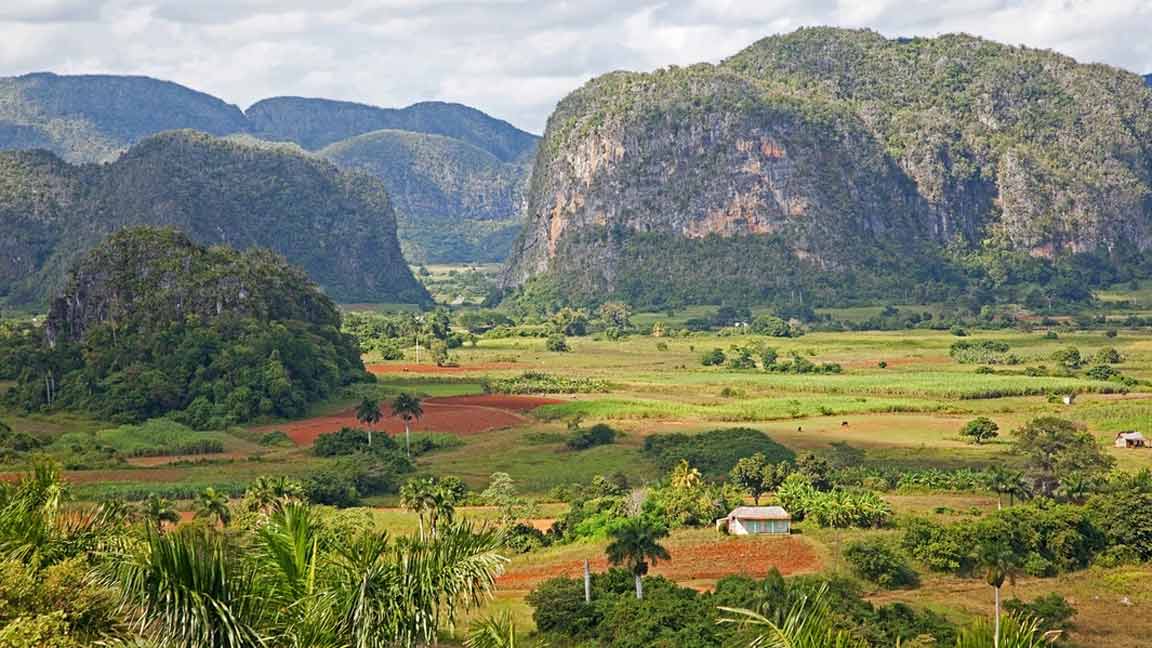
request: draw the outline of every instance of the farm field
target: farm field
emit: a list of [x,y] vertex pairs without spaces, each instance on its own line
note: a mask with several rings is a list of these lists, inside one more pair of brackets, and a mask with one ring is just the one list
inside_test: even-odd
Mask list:
[[[113,496],[137,501],[154,492],[169,497],[188,513],[193,495],[207,486],[237,497],[260,475],[304,478],[330,464],[311,450],[318,436],[360,425],[354,408],[365,395],[385,401],[405,392],[423,398],[423,416],[411,422],[412,434],[455,436],[456,443],[415,457],[416,475],[457,476],[475,493],[483,491],[495,473],[507,473],[522,496],[535,502],[530,524],[544,531],[567,511],[555,492],[601,475],[623,475],[633,485],[659,482],[668,468],[644,448],[648,439],[736,427],[758,430],[797,454],[830,452],[835,444],[848,444],[854,465],[893,470],[968,469],[1023,465],[1024,458],[1013,453],[1008,432],[1041,415],[1059,416],[1084,424],[1122,471],[1152,468],[1152,450],[1116,449],[1111,442],[1118,431],[1152,431],[1152,389],[1072,375],[1026,375],[1027,367],[1053,367],[1053,353],[1075,346],[1084,357],[1114,347],[1124,359],[1117,368],[1136,381],[1152,381],[1152,332],[1121,329],[1115,338],[1098,331],[1062,331],[1057,339],[1015,331],[972,331],[965,341],[1005,341],[1020,358],[1019,365],[993,367],[994,374],[954,360],[948,351],[958,338],[945,331],[810,333],[793,339],[699,333],[684,337],[633,335],[618,340],[570,336],[568,352],[549,352],[542,337],[485,338],[452,351],[453,366],[365,358],[378,382],[358,386],[312,408],[311,416],[293,420],[265,420],[227,430],[196,434],[200,440],[220,443],[217,452],[168,454],[147,448],[119,464],[67,465],[65,474],[78,498],[95,500]],[[710,590],[721,577],[738,574],[762,577],[775,567],[783,574],[847,573],[841,548],[854,537],[890,537],[889,531],[833,533],[803,521],[788,538],[739,538],[722,536],[710,527],[674,530],[666,544],[673,558],[651,572],[699,590]],[[1135,648],[1152,628],[1115,610],[1123,599],[1137,606],[1152,604],[1141,584],[1148,568],[1120,567],[1070,573],[1054,578],[1020,578],[1013,591],[1032,596],[1058,591],[1080,609],[1074,636],[1086,647]],[[533,626],[526,595],[548,577],[578,575],[586,558],[595,570],[605,570],[604,540],[557,545],[512,556],[491,603],[477,614],[510,610],[526,631]],[[142,445],[127,428],[71,414],[29,415],[9,410],[0,416],[13,430],[52,440],[62,457],[88,437],[128,453]],[[958,621],[987,612],[988,588],[979,581],[927,573],[916,590],[870,590],[866,598],[878,604],[898,601],[928,607]],[[990,514],[998,508],[995,494],[934,491],[884,493],[896,515],[921,515],[952,522]],[[700,366],[705,351],[767,343],[781,356],[841,365],[841,373],[801,375]],[[603,382],[604,388],[586,393],[511,395],[485,393],[492,381],[515,378],[528,371]],[[396,536],[415,532],[418,519],[393,494],[365,499],[373,525]],[[575,452],[565,445],[573,420],[579,425],[608,424],[621,433],[615,442]],[[966,422],[983,415],[997,423],[1002,436],[977,446],[959,435]],[[403,441],[404,423],[386,407],[374,431]],[[480,524],[496,524],[497,509],[467,506],[459,514]],[[272,445],[265,442],[274,432],[284,436]],[[641,315],[635,321],[655,320],[660,314]],[[1076,394],[1069,406],[1060,397]]]

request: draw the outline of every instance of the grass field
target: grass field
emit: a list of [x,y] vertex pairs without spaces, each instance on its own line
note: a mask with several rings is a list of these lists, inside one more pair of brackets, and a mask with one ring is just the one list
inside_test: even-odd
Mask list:
[[[958,339],[946,332],[916,330],[895,332],[813,333],[798,338],[766,339],[699,334],[669,338],[634,336],[616,341],[589,337],[569,339],[572,353],[548,353],[541,338],[482,339],[478,347],[453,350],[458,367],[447,370],[401,362],[372,364],[380,379],[313,407],[310,416],[336,421],[364,396],[389,399],[404,391],[435,400],[483,393],[484,380],[531,370],[603,379],[612,385],[608,393],[558,396],[561,402],[515,414],[508,425],[460,436],[463,445],[419,457],[417,474],[456,475],[474,489],[484,488],[493,472],[508,472],[522,493],[545,501],[551,488],[589,481],[594,475],[620,473],[637,485],[660,478],[660,470],[642,450],[645,437],[670,433],[693,433],[736,425],[757,428],[798,453],[826,451],[833,442],[845,442],[862,451],[865,464],[918,467],[975,467],[1020,463],[1007,440],[1009,431],[1035,416],[1049,413],[1085,423],[1125,471],[1152,467],[1152,450],[1121,450],[1110,447],[1116,432],[1136,429],[1152,436],[1152,388],[1092,380],[1079,376],[1026,376],[1024,367],[1055,367],[1052,354],[1072,345],[1086,355],[1114,346],[1125,358],[1117,368],[1137,380],[1152,381],[1152,331],[1121,330],[1115,339],[1098,332],[1062,331],[1057,339],[1018,331],[974,332],[966,340],[1003,340],[1023,359],[1020,366],[999,368],[1015,375],[982,373],[949,357],[949,347]],[[262,447],[257,442],[263,431],[308,421],[261,421],[246,429],[164,439],[80,416],[5,413],[0,418],[16,429],[65,447],[90,438],[126,454],[158,446],[178,447],[190,440],[219,440],[225,451],[206,455],[138,458],[131,462],[68,473],[80,498],[124,496],[136,499],[152,491],[183,500],[207,485],[236,494],[259,475],[305,476],[325,464],[305,447]],[[707,587],[723,574],[776,564],[794,572],[837,568],[842,537],[802,526],[794,544],[733,544],[708,529],[675,532],[669,543],[675,558],[661,573],[694,587]],[[1081,643],[1100,648],[1136,648],[1152,633],[1147,616],[1126,614],[1119,602],[1124,596],[1137,607],[1151,604],[1145,567],[1080,572],[1054,579],[1024,579],[1015,586],[1023,597],[1056,590],[1076,600]],[[489,610],[505,608],[530,625],[524,594],[543,577],[569,572],[584,559],[602,556],[602,545],[566,545],[515,557]],[[784,359],[794,352],[816,362],[839,362],[843,374],[795,375],[701,367],[701,353],[754,342],[770,343]],[[917,591],[873,593],[874,602],[901,601],[928,606],[957,619],[985,613],[990,596],[980,581],[928,576]],[[898,513],[938,515],[957,522],[995,509],[995,498],[984,494],[924,493],[886,496]],[[565,448],[566,424],[578,416],[586,425],[606,421],[624,433],[617,443],[577,452]],[[369,499],[376,524],[394,533],[409,533],[416,527],[413,514],[396,509],[396,497]],[[968,444],[958,431],[976,415],[990,416],[1001,428],[1003,438],[981,446]],[[635,322],[673,322],[706,315],[711,309],[684,308],[671,317],[661,313],[639,314]],[[562,505],[541,504],[537,522],[544,525],[563,511]],[[494,510],[468,509],[461,514],[478,521],[493,520]],[[837,311],[838,317],[872,317],[879,308]],[[1145,286],[1128,298],[1152,300],[1152,287]],[[1071,407],[1052,396],[1079,394]],[[451,434],[461,430],[433,428],[425,431]]]

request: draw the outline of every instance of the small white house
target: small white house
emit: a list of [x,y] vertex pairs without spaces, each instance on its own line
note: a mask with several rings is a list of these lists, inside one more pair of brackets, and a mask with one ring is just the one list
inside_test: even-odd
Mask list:
[[1142,448],[1147,446],[1147,439],[1139,432],[1122,432],[1117,434],[1115,441],[1115,447],[1120,448]]
[[717,529],[727,529],[728,534],[737,535],[752,535],[769,534],[786,535],[790,534],[791,516],[786,510],[778,506],[751,507],[747,506],[736,507],[727,517],[716,520]]

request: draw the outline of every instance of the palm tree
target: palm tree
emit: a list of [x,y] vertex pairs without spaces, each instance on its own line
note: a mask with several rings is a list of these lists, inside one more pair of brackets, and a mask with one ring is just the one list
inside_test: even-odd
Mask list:
[[320,525],[307,504],[297,502],[288,504],[271,515],[266,524],[257,531],[261,544],[262,555],[266,563],[275,568],[266,571],[275,575],[275,587],[286,595],[288,601],[294,601],[313,594],[316,590],[317,570],[320,556],[319,547]]
[[854,638],[848,631],[833,629],[831,605],[828,600],[828,585],[824,584],[810,596],[806,596],[794,601],[788,609],[779,611],[775,620],[757,612],[745,609],[722,607],[718,609],[730,614],[719,622],[737,624],[754,633],[748,648],[867,648],[868,643]]
[[164,523],[177,524],[180,520],[180,515],[173,507],[171,501],[153,493],[148,496],[141,506],[141,515],[158,532],[162,531]]
[[300,482],[281,476],[274,477],[260,476],[247,489],[244,496],[244,505],[250,512],[261,512],[267,515],[273,512],[282,510],[289,503],[302,501],[304,497],[304,488]]
[[642,577],[647,574],[650,562],[653,566],[660,560],[670,560],[671,556],[665,547],[659,544],[659,540],[668,536],[668,531],[664,526],[651,522],[641,516],[626,519],[611,532],[612,541],[605,550],[609,562],[614,565],[623,565],[634,575],[637,600],[643,598],[643,588]]
[[700,471],[690,465],[688,461],[682,459],[673,469],[669,477],[670,484],[673,488],[681,490],[690,490],[699,486],[702,482],[702,476]]
[[433,478],[413,479],[402,485],[399,492],[402,506],[418,514],[419,533],[422,540],[425,536],[425,516],[437,506],[435,492],[436,484]]
[[227,495],[218,492],[212,487],[207,487],[196,496],[195,504],[196,510],[196,517],[210,518],[215,517],[221,526],[226,527],[230,523],[232,515],[228,505],[229,501]]
[[380,409],[378,400],[374,399],[364,398],[357,407],[355,415],[359,422],[368,426],[368,445],[372,446],[372,427],[382,420],[383,415]]
[[[523,644],[518,640],[516,623],[512,616],[509,612],[505,611],[498,615],[486,617],[475,621],[470,625],[469,631],[464,643],[467,648],[519,648]],[[546,643],[539,642],[534,645],[538,648],[546,648]]]
[[268,622],[269,608],[254,566],[242,561],[243,552],[229,545],[224,535],[215,529],[184,525],[168,535],[149,531],[145,544],[133,551],[122,552],[109,561],[111,578],[120,585],[126,609],[137,613],[136,625],[145,634],[158,640],[161,645],[183,648],[253,648],[265,645],[260,629]]
[[1086,498],[1098,488],[1098,481],[1083,473],[1073,472],[1061,478],[1056,493],[1061,497],[1069,501],[1076,503],[1083,503]]
[[977,567],[984,573],[985,580],[994,590],[994,627],[993,644],[994,648],[1000,648],[1001,608],[1001,588],[1006,580],[1014,584],[1019,564],[1018,557],[1006,543],[996,540],[990,540],[981,544],[977,547],[976,556]]
[[1038,620],[1029,618],[1018,618],[1008,614],[999,630],[982,618],[959,632],[954,648],[987,648],[998,640],[1000,648],[1039,648],[1050,647],[1063,631],[1057,630],[1041,632]]
[[1011,492],[1013,485],[1018,479],[1012,472],[1000,466],[995,466],[986,473],[986,482],[987,488],[997,494],[997,509],[1002,511],[1002,495]]
[[337,612],[336,632],[350,648],[374,648],[378,646],[412,646],[433,641],[442,623],[452,626],[459,612],[477,605],[491,592],[506,559],[499,555],[500,537],[494,530],[476,531],[472,526],[460,524],[444,528],[436,537],[427,539],[404,539],[392,543],[385,534],[364,534],[339,547],[328,585],[330,596]]
[[420,399],[406,393],[400,393],[393,401],[391,405],[392,415],[398,416],[404,421],[406,440],[406,450],[409,457],[411,456],[410,443],[410,421],[417,420],[424,414]]

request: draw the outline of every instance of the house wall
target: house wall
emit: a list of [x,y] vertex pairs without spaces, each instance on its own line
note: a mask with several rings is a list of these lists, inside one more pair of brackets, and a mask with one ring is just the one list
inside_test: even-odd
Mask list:
[[729,521],[728,529],[730,534],[735,535],[768,534],[790,534],[790,522],[785,520],[751,520],[733,519]]

